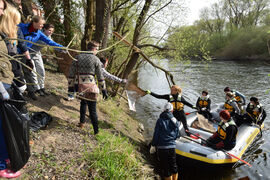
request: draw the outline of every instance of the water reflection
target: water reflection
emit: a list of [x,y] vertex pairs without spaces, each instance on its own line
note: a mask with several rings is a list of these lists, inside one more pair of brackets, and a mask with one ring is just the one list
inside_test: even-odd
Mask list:
[[[250,97],[254,96],[258,97],[261,103],[265,108],[268,114],[268,116],[265,121],[265,130],[263,132],[263,137],[255,141],[245,154],[243,158],[252,164],[252,168],[238,164],[234,170],[230,169],[218,174],[214,172],[211,176],[207,172],[205,177],[203,172],[193,173],[184,173],[182,176],[183,179],[193,179],[197,178],[204,179],[228,179],[238,179],[247,176],[251,179],[270,179],[270,176],[268,172],[270,169],[269,153],[270,145],[268,141],[270,124],[269,120],[270,114],[268,110],[270,109],[270,97],[268,93],[266,93],[270,88],[270,77],[267,75],[270,74],[270,67],[268,62],[256,61],[257,62],[247,61],[213,61],[207,65],[203,64],[198,61],[193,62],[188,69],[185,65],[170,64],[165,60],[159,63],[163,67],[170,70],[174,76],[176,84],[182,87],[184,97],[194,105],[202,90],[207,89],[213,104],[221,102],[224,102],[224,94],[223,89],[228,86],[242,93],[246,96],[248,103]],[[146,139],[151,139],[155,123],[162,110],[163,104],[167,101],[158,99],[148,95],[139,100],[136,106],[137,111],[136,116],[145,126],[145,135]],[[138,80],[139,86],[143,89],[148,89],[159,94],[165,94],[170,93],[169,87],[163,71],[155,70],[149,65],[147,65],[140,69]],[[192,111],[189,107],[185,107],[186,112]]]

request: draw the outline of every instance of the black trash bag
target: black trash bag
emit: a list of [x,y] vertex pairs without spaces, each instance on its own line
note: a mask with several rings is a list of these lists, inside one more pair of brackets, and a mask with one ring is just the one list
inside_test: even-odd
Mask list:
[[26,99],[24,97],[15,83],[12,83],[11,87],[8,90],[9,96],[10,94],[10,99],[8,100],[9,104],[11,104],[15,106],[19,111],[25,111],[25,108],[24,107],[27,103]]
[[21,113],[15,106],[8,103],[4,101],[0,101],[2,121],[3,121],[3,128],[8,154],[10,161],[10,165],[11,165],[10,169],[15,172],[19,170],[27,163],[30,156],[29,137],[29,124],[30,120],[25,118]]
[[49,124],[52,120],[52,117],[47,113],[43,111],[41,112],[36,112],[31,115],[30,126],[30,130],[35,131],[33,132],[40,130],[38,129],[44,128],[49,125]]

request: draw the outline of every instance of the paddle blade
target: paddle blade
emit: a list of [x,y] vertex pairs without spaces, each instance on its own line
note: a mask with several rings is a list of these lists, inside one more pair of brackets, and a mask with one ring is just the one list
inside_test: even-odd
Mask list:
[[253,166],[251,165],[247,162],[241,159],[234,155],[230,153],[226,152],[227,155],[228,153],[228,155],[237,159],[251,167]]

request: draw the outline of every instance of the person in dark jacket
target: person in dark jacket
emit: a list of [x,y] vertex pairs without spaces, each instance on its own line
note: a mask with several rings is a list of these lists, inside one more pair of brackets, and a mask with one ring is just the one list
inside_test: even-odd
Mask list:
[[149,94],[159,99],[164,99],[171,103],[173,106],[173,114],[175,118],[183,123],[183,126],[187,135],[190,136],[190,133],[187,131],[189,130],[187,124],[186,116],[184,110],[184,105],[186,105],[194,109],[198,109],[190,103],[186,101],[184,97],[182,95],[182,90],[179,86],[175,85],[174,84],[171,88],[171,92],[170,94],[160,95],[157,94],[152,92],[149,90],[145,91],[147,95],[148,94]]
[[247,105],[246,112],[243,116],[242,118],[238,118],[236,122],[237,126],[239,126],[244,123],[250,124],[254,123],[259,125],[260,126],[261,126],[266,117],[266,112],[263,107],[260,103],[257,97],[251,97],[250,99],[250,103]]
[[211,99],[209,97],[208,92],[209,91],[205,90],[203,92],[202,90],[202,94],[198,99],[196,105],[197,110],[198,108],[198,113],[203,115],[203,116],[209,120],[211,119],[211,112],[210,114],[211,106]]
[[160,115],[159,119],[157,120],[151,145],[150,152],[151,153],[155,152],[155,148],[157,148],[157,151],[161,166],[163,171],[163,175],[165,179],[170,179],[177,180],[178,176],[178,170],[176,160],[176,154],[175,152],[176,144],[175,140],[180,137],[180,135],[179,128],[180,124],[173,115],[172,113],[173,109],[173,107],[171,103],[166,103],[164,107],[164,110]]
[[207,145],[217,150],[221,149],[230,150],[235,147],[236,143],[236,137],[238,130],[238,129],[235,123],[231,118],[230,112],[226,110],[222,110],[219,114],[221,121],[218,127],[218,129],[211,137],[207,139]]
[[[30,42],[32,42],[36,43],[40,40],[47,44],[51,46],[63,47],[63,46],[55,42],[45,35],[41,30],[45,21],[41,16],[33,16],[31,22],[26,24],[22,23],[21,22],[18,26],[24,36],[24,39],[29,41],[31,41],[26,43],[26,44],[28,48],[29,49],[33,47],[33,43]],[[37,100],[37,95],[36,97],[35,93],[38,89],[39,88],[35,85],[36,83],[36,78],[35,80],[36,74],[36,63],[32,58],[29,62],[29,60],[23,59],[23,62],[35,71],[33,71],[23,66],[23,70],[27,84],[28,95],[31,99],[36,100]],[[21,50],[19,47],[18,51],[21,52]]]
[[[2,103],[10,98],[10,96],[7,91],[11,86],[12,81],[14,76],[12,72],[12,66],[9,60],[6,56],[2,54],[0,57],[0,103]],[[8,154],[6,141],[5,134],[3,128],[3,117],[0,112],[0,179],[3,178],[14,178],[18,177],[22,173],[18,172],[13,172],[9,169],[8,169],[7,165],[9,161],[9,156]],[[8,7],[12,7],[4,0],[0,0],[0,17],[3,16]],[[3,40],[2,42],[2,36],[0,36],[1,41],[0,42],[1,51],[6,54],[8,54],[8,50],[7,45]],[[3,33],[2,29],[7,28],[5,29],[9,29],[9,27],[1,27],[3,26],[2,22],[3,18],[0,18],[0,28]],[[13,19],[9,19],[10,22]]]
[[[22,71],[21,64],[17,61],[21,59],[20,58],[16,58],[17,52],[17,47],[19,47],[20,48],[22,53],[24,54],[25,58],[30,59],[30,55],[25,42],[24,41],[16,40],[17,38],[22,39],[24,38],[22,32],[18,29],[17,25],[20,23],[21,19],[21,15],[19,11],[14,7],[8,4],[7,5],[7,9],[5,10],[5,14],[1,17],[0,28],[0,32],[1,38],[3,38],[6,45],[8,51],[8,55],[11,56],[17,59],[10,59],[10,62],[12,66],[12,71],[14,75],[14,79],[13,80],[20,90],[22,94],[26,88],[24,77]],[[12,38],[12,41],[11,39],[7,38]]]

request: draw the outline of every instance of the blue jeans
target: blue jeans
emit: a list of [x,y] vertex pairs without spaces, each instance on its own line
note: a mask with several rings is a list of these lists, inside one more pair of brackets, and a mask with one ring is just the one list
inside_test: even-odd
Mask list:
[[5,142],[3,129],[2,124],[2,118],[0,114],[0,170],[5,169],[6,169],[6,164],[5,160],[8,159],[8,154]]
[[80,107],[80,123],[85,123],[86,107],[88,105],[90,119],[93,126],[94,132],[96,135],[98,132],[98,119],[96,109],[96,101],[91,101],[81,100]]

